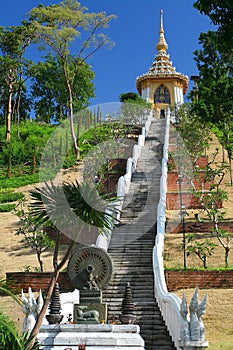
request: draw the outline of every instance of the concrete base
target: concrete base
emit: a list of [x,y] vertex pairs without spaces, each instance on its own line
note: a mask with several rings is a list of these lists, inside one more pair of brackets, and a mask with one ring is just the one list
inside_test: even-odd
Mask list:
[[96,325],[92,324],[87,325],[75,324],[62,324],[60,325],[46,325],[42,326],[38,335],[38,340],[41,345],[40,349],[47,350],[63,350],[67,348],[74,350],[79,350],[79,345],[85,344],[85,350],[111,350],[115,349],[120,350],[125,350],[130,348],[130,350],[145,350],[144,340],[141,337],[139,333],[140,329],[138,325],[123,325],[101,324]]
[[209,345],[208,341],[190,341],[192,340],[184,342],[185,341],[180,341],[180,348],[184,350],[203,350],[207,349]]

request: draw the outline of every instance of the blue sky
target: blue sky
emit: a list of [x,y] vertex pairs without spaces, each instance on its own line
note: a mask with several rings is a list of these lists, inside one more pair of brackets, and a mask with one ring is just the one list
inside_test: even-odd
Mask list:
[[[81,4],[89,9],[90,12],[95,12],[104,11],[108,14],[114,14],[118,17],[110,23],[107,33],[111,39],[115,42],[115,46],[110,50],[104,48],[99,51],[88,61],[91,65],[96,75],[94,81],[96,98],[91,100],[91,105],[113,102],[119,102],[119,94],[131,91],[136,91],[136,77],[141,74],[147,72],[153,61],[156,51],[155,46],[158,40],[159,35],[160,17],[160,9],[164,10],[164,21],[165,37],[169,47],[168,52],[172,61],[178,72],[190,76],[198,73],[193,57],[194,50],[198,49],[198,40],[199,34],[213,28],[208,17],[202,15],[192,7],[194,0],[142,0],[80,0]],[[26,18],[26,13],[32,8],[37,6],[41,3],[47,5],[61,2],[56,0],[10,0],[1,2],[0,21],[0,26],[20,25],[21,21]],[[31,52],[30,55],[36,54],[36,50],[34,47],[35,52]],[[190,88],[194,85],[190,80]]]

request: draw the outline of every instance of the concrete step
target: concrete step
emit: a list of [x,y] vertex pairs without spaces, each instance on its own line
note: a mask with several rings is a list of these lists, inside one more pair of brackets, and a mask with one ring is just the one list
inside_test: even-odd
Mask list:
[[153,121],[139,160],[136,171],[133,175],[129,191],[124,200],[123,209],[120,220],[122,222],[114,229],[108,251],[113,260],[114,268],[114,273],[108,286],[103,292],[103,302],[107,302],[109,317],[113,316],[118,317],[121,315],[122,301],[124,295],[126,283],[130,283],[137,321],[141,328],[141,335],[145,342],[145,350],[175,350],[175,349],[165,325],[156,301],[154,297],[154,278],[152,257],[154,244],[156,235],[156,227],[157,209],[159,197],[161,168],[158,164],[162,158],[165,124],[164,120]]

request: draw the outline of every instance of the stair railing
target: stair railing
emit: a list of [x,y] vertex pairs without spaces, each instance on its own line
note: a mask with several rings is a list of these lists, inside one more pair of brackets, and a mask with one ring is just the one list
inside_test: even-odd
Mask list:
[[157,231],[155,245],[153,251],[154,280],[155,282],[155,297],[157,301],[164,320],[177,350],[203,350],[208,348],[208,342],[204,338],[204,325],[200,316],[205,312],[206,304],[206,294],[202,301],[198,304],[197,296],[198,294],[198,286],[193,295],[189,308],[190,312],[190,316],[187,316],[188,311],[185,294],[183,294],[182,301],[176,294],[168,292],[164,272],[164,264],[163,260],[165,231],[166,211],[167,178],[168,166],[169,129],[170,123],[170,110],[167,110],[167,115],[163,154],[162,165],[162,173],[160,181],[160,197],[157,214]]
[[[151,110],[146,117],[144,117],[142,121],[144,126],[142,128],[141,134],[139,135],[137,144],[134,144],[132,157],[128,158],[126,165],[126,170],[125,174],[118,179],[117,190],[117,201],[114,202],[114,208],[112,209],[110,208],[106,210],[106,214],[111,214],[115,218],[116,222],[120,219],[120,214],[123,206],[124,196],[128,193],[130,185],[133,172],[136,170],[137,162],[140,156],[142,147],[144,146],[146,136],[149,130],[153,116],[153,111]],[[101,248],[107,250],[111,239],[112,229],[105,229],[102,233],[98,235],[96,242],[96,246]]]
[[163,153],[162,166],[162,175],[160,181],[160,197],[157,214],[157,231],[156,240],[153,252],[153,258],[155,282],[155,296],[167,327],[171,335],[177,349],[181,349],[179,346],[181,328],[183,319],[182,318],[180,312],[181,299],[173,293],[168,293],[164,272],[163,256],[164,246],[166,211],[167,176],[168,166],[167,167],[168,161],[169,133],[170,117],[170,110],[168,110],[166,114],[166,128]]

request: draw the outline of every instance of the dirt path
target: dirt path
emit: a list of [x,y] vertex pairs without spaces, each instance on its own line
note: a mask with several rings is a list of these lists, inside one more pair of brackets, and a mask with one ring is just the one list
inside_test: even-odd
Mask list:
[[[15,235],[16,231],[20,224],[20,221],[17,215],[13,213],[0,213],[0,257],[1,261],[0,268],[0,278],[5,278],[5,272],[25,271],[25,269],[29,269],[33,271],[34,269],[39,267],[36,256],[33,250],[28,248],[27,250],[22,242],[22,237]],[[66,170],[62,172],[62,178],[64,182],[82,181],[82,169],[80,166],[72,169],[72,171],[68,171]],[[51,271],[52,265],[52,251],[47,251],[42,256],[45,267],[45,271]],[[17,192],[23,192],[26,197],[26,202],[28,202],[30,197],[30,191],[34,189],[36,186],[40,186],[40,184],[33,184],[22,187],[16,189]]]

